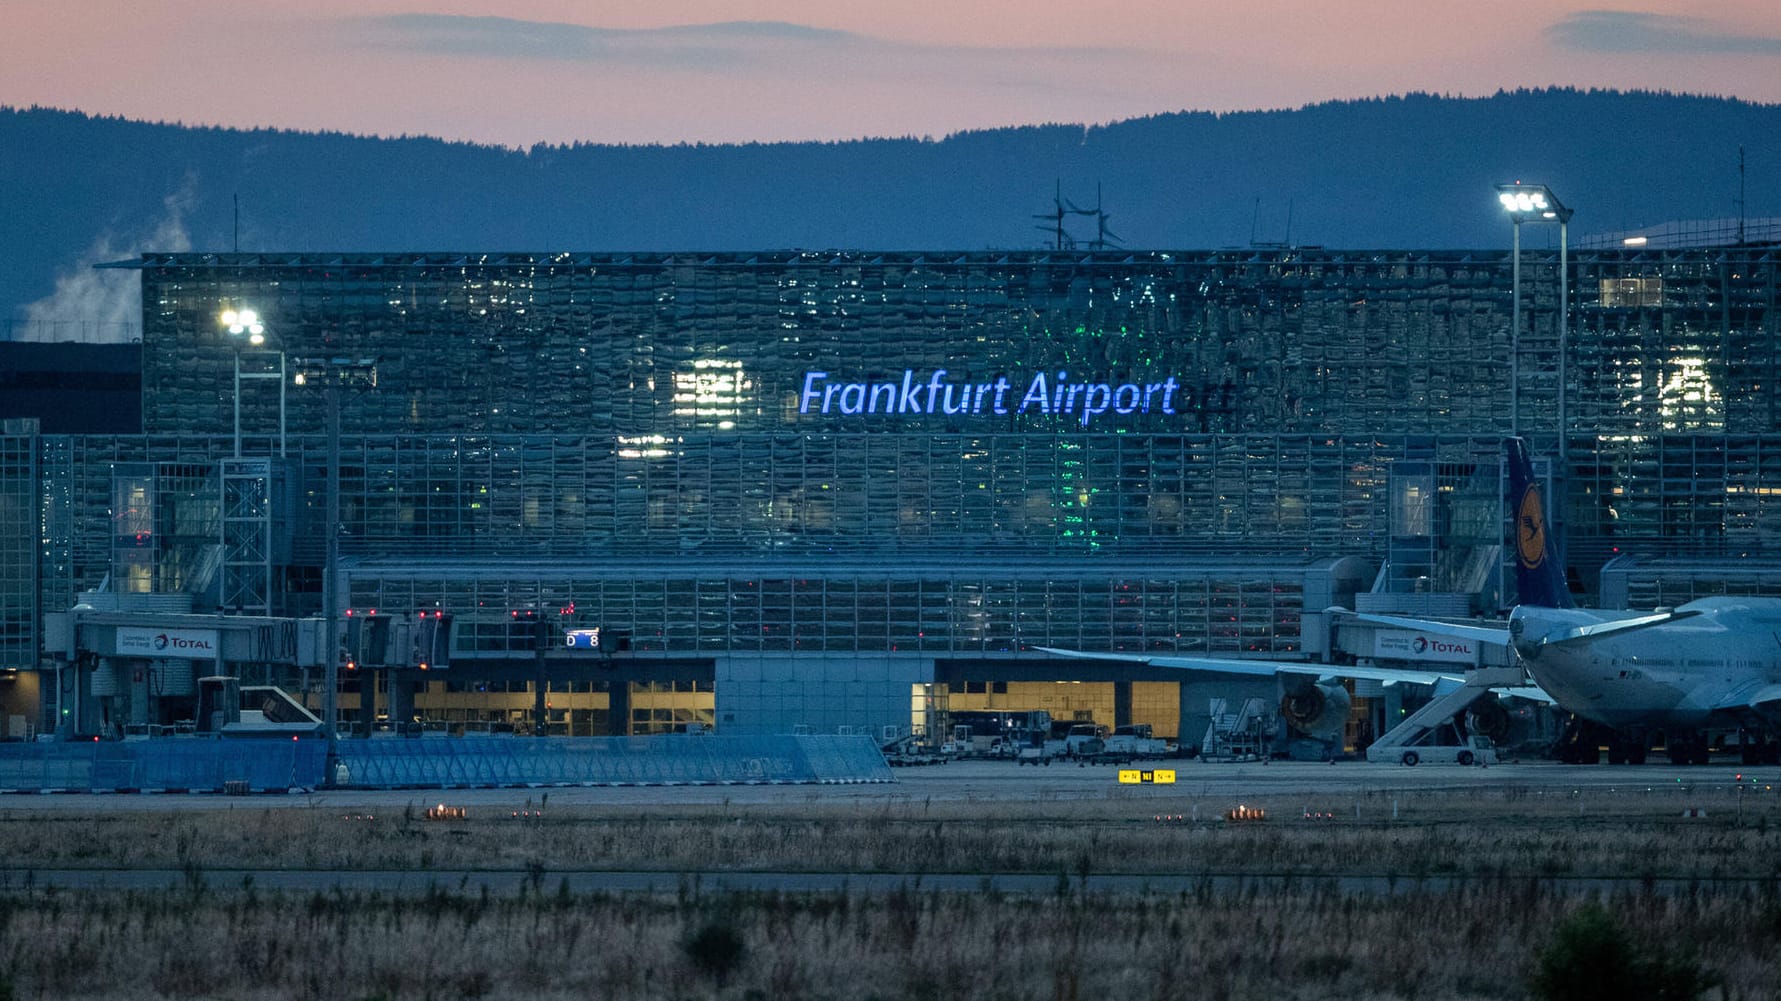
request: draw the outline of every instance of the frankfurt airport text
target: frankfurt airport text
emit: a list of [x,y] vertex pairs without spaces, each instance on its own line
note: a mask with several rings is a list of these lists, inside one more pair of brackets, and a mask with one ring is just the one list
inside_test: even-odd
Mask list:
[[1185,389],[1172,375],[1160,382],[1142,383],[1070,382],[1066,371],[1057,372],[1054,380],[1043,372],[1035,374],[1018,400],[1012,397],[1018,386],[1003,375],[991,382],[947,381],[947,369],[935,369],[924,382],[906,368],[900,382],[830,382],[826,371],[805,372],[798,413],[911,415],[916,414],[1039,414],[1078,417],[1085,428],[1100,414],[1177,413],[1177,393],[1183,406],[1190,407],[1191,389]]

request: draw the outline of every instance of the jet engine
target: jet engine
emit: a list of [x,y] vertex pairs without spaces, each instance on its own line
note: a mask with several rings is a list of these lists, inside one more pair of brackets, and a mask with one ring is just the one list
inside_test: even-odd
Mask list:
[[1464,720],[1466,732],[1487,736],[1501,751],[1549,745],[1560,727],[1556,708],[1537,702],[1512,696],[1488,697],[1477,700],[1467,712]]
[[1280,706],[1280,716],[1297,732],[1324,741],[1341,742],[1351,706],[1351,696],[1340,681],[1308,681],[1296,687],[1289,687],[1283,694]]
[[1506,746],[1510,743],[1514,722],[1510,709],[1499,698],[1484,696],[1473,704],[1466,714],[1466,728],[1468,732],[1487,737],[1497,746]]

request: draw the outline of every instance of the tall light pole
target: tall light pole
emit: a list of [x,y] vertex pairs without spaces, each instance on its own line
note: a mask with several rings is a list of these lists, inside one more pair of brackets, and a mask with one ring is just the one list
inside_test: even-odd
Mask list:
[[[279,388],[279,456],[286,457],[286,359],[282,350],[275,352],[279,361],[278,371],[251,372],[244,375],[241,366],[241,350],[237,341],[234,357],[233,412],[233,457],[241,458],[241,383],[244,378],[277,379]],[[265,344],[265,326],[254,309],[227,309],[218,318],[233,338],[245,336],[249,344],[257,349]]]
[[1562,205],[1546,185],[1518,182],[1498,185],[1499,202],[1509,214],[1513,225],[1512,263],[1511,394],[1511,432],[1519,435],[1519,339],[1521,327],[1521,227],[1524,222],[1557,222],[1560,228],[1558,331],[1558,453],[1561,461],[1567,456],[1568,448],[1567,392],[1568,326],[1568,222],[1574,211]]
[[338,592],[340,515],[339,480],[340,454],[340,391],[343,386],[375,387],[376,381],[376,358],[323,357],[295,359],[296,373],[294,380],[298,385],[319,385],[323,388],[327,414],[327,435],[326,548],[323,596],[325,629],[324,700],[323,714],[327,747],[326,782],[332,786],[338,761],[337,744],[339,666],[339,607]]

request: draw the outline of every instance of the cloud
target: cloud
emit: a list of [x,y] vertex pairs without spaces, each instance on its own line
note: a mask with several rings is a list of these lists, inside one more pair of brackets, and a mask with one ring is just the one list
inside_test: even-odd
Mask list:
[[431,55],[604,63],[644,63],[682,67],[762,61],[799,49],[822,51],[875,46],[871,39],[850,33],[777,22],[738,22],[646,29],[613,29],[500,17],[433,14],[401,14],[347,19],[342,24],[365,45]]
[[[351,67],[373,61],[379,73],[401,72],[405,92],[416,94],[460,87],[466,117],[501,101],[506,142],[523,148],[541,137],[616,139],[615,129],[631,133],[631,141],[671,142],[694,138],[733,141],[936,133],[1025,121],[1106,121],[1181,106],[1184,64],[1201,76],[1234,79],[1248,69],[1217,52],[1186,53],[1159,32],[1137,45],[1101,47],[1071,39],[1025,47],[993,42],[978,46],[910,41],[778,21],[748,21],[625,29],[496,17],[413,13],[342,16],[304,22],[302,47],[331,65]],[[426,122],[408,130],[451,134],[459,127],[454,116],[448,123]],[[419,108],[394,110],[412,121]],[[532,95],[514,106],[512,94]],[[367,101],[390,101],[388,92]]]
[[1588,10],[1573,13],[1546,29],[1547,36],[1561,47],[1590,52],[1636,54],[1736,54],[1781,55],[1781,38],[1745,33],[1699,18],[1613,10]]
[[1025,62],[1039,69],[1048,59],[1103,64],[1150,56],[1133,50],[1068,47],[1024,49],[940,46],[888,41],[850,32],[774,21],[745,21],[639,29],[617,29],[499,17],[434,14],[399,14],[341,19],[336,24],[357,45],[422,55],[562,62],[658,69],[713,71],[766,70],[782,74],[800,69],[869,71],[887,64],[980,62],[985,76],[1005,69],[1009,63]]
[[121,236],[108,229],[100,232],[72,267],[59,273],[53,293],[26,306],[24,324],[15,339],[38,341],[127,342],[139,339],[142,316],[138,275],[134,271],[96,270],[94,265],[137,256],[144,252],[187,252],[192,245],[184,220],[197,201],[197,177],[188,175],[180,189],[164,197],[161,216],[145,231]]

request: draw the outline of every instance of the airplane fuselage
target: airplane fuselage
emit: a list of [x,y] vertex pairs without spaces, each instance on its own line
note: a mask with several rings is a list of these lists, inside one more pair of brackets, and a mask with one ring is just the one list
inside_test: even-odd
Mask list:
[[1679,606],[1675,612],[1695,614],[1655,626],[1567,642],[1540,643],[1573,628],[1636,617],[1641,613],[1520,606],[1511,614],[1513,644],[1534,681],[1568,710],[1607,726],[1698,729],[1716,721],[1727,723],[1751,720],[1758,714],[1745,707],[1757,692],[1781,682],[1781,599],[1711,597]]

